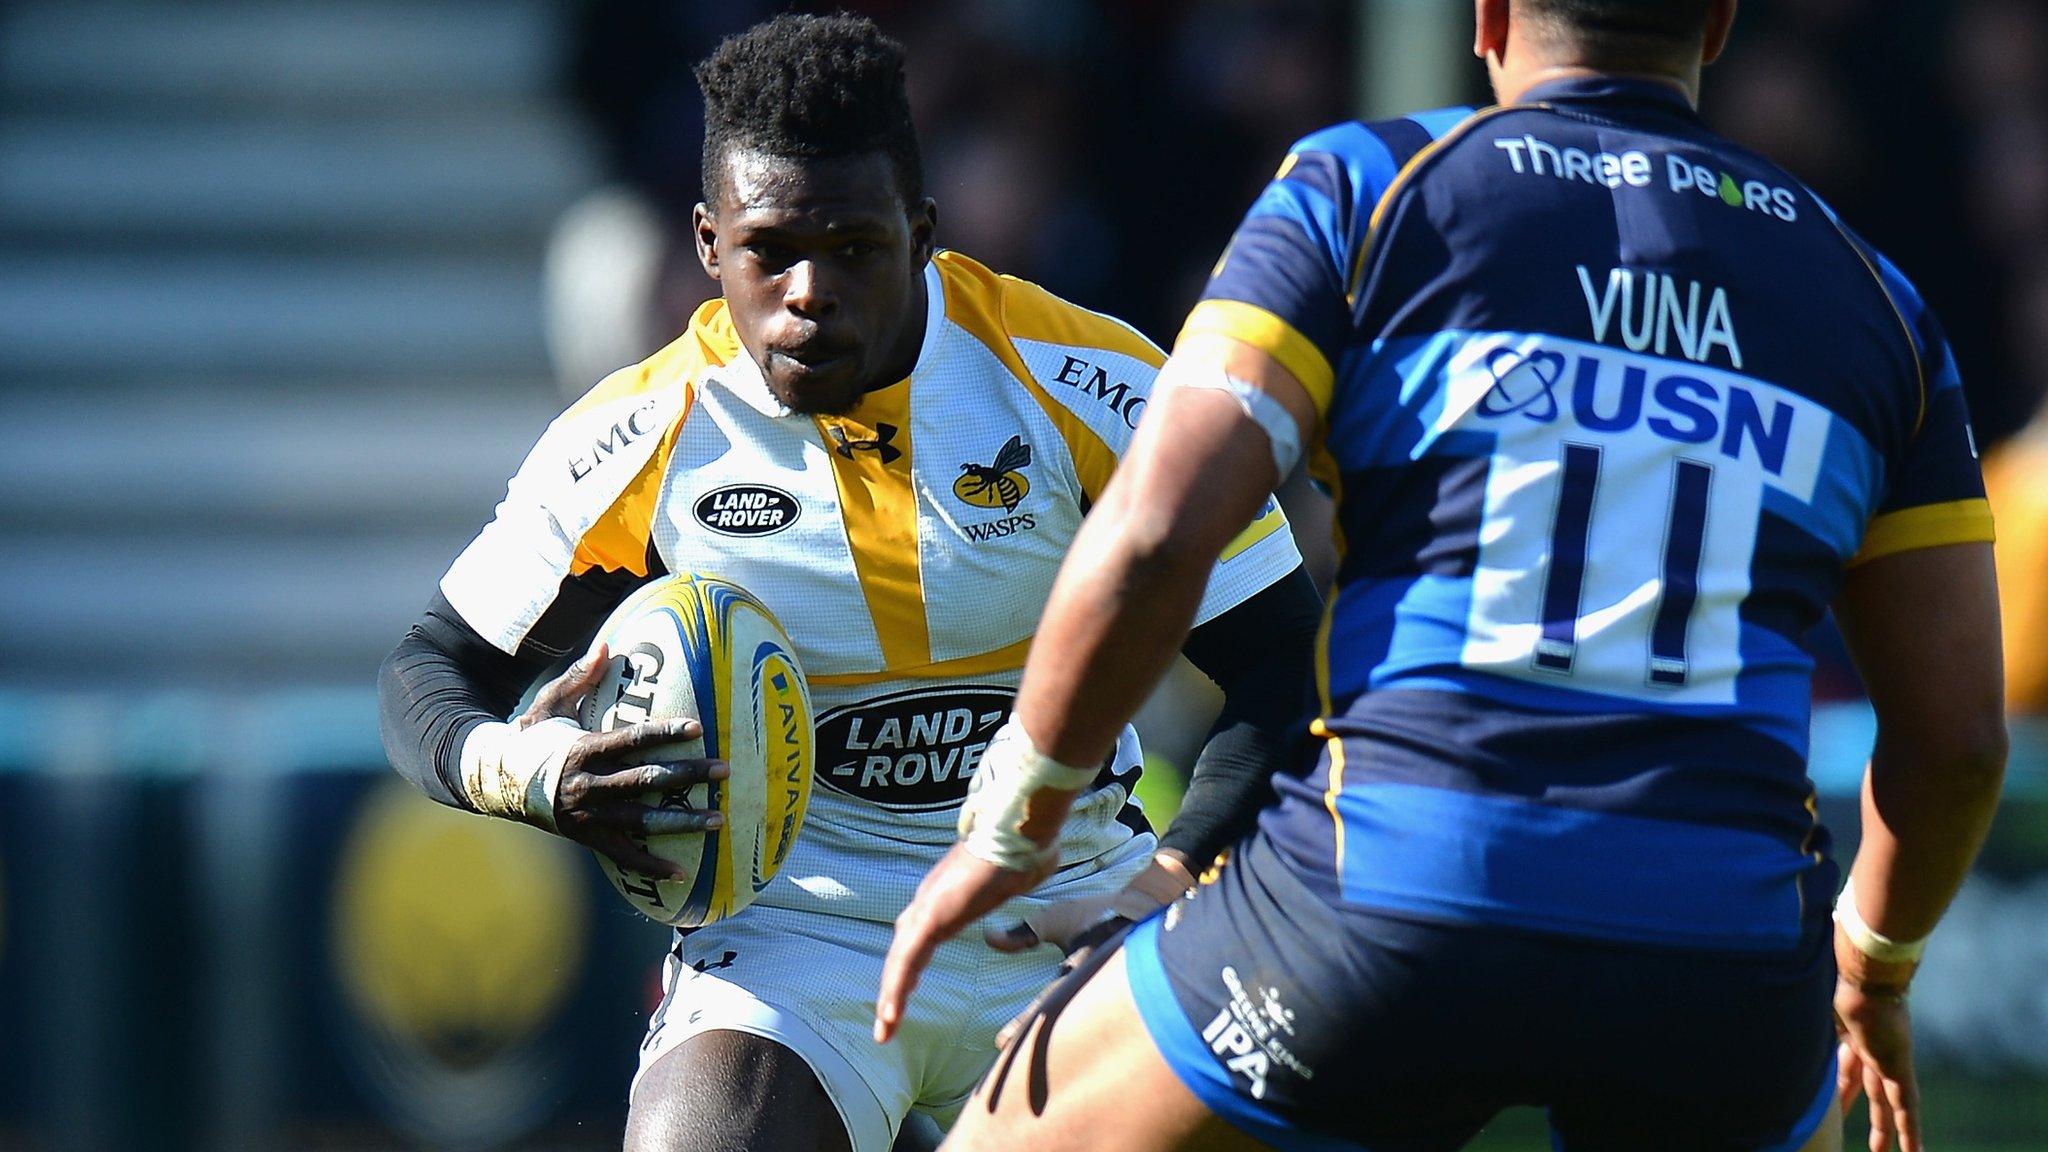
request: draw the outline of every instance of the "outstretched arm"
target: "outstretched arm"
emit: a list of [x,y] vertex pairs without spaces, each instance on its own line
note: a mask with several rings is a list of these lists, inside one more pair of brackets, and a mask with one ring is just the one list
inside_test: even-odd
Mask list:
[[[1280,481],[1271,435],[1232,395],[1206,386],[1220,374],[1247,383],[1283,407],[1302,443],[1317,420],[1313,404],[1300,382],[1272,356],[1225,336],[1199,335],[1185,339],[1161,374],[1160,387],[1124,460],[1084,524],[1061,570],[1039,629],[1009,728],[1013,740],[1007,753],[992,744],[979,769],[963,822],[1013,807],[991,802],[981,793],[1002,788],[1013,761],[1054,761],[1050,774],[1079,778],[1072,766],[1099,763],[1182,646],[1215,560]],[[928,876],[898,921],[877,1004],[876,1039],[892,1036],[907,999],[935,948],[1007,899],[1034,888],[1045,870],[1002,866],[957,845]],[[1044,854],[1055,841],[1076,793],[1070,787],[1027,785],[1019,816],[1004,838],[1023,838]]]
[[1971,543],[1909,551],[1880,558],[1849,572],[1836,612],[1878,718],[1878,737],[1863,785],[1861,842],[1839,907],[1835,949],[1841,978],[1834,1004],[1845,1035],[1839,1085],[1845,1107],[1858,1091],[1869,1095],[1873,1149],[1888,1145],[1894,1133],[1906,1152],[1919,1150],[1919,1108],[1905,993],[1917,966],[1918,953],[1964,880],[1987,834],[2002,784],[2007,754],[1998,610],[1990,544]]

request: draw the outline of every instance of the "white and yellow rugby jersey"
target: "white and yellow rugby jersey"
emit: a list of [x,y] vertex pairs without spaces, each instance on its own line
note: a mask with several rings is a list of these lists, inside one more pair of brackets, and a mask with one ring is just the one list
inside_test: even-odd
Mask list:
[[[956,811],[987,740],[1006,715],[1057,570],[1087,508],[1104,488],[1141,415],[1164,353],[1127,326],[945,251],[926,270],[930,310],[923,346],[909,378],[871,393],[847,416],[799,415],[779,404],[742,348],[721,300],[702,306],[684,336],[645,362],[613,374],[551,425],[513,480],[496,516],[443,577],[442,593],[473,627],[505,650],[561,653],[580,643],[632,585],[669,571],[711,574],[744,586],[773,610],[796,643],[818,710],[816,786],[796,852],[762,902],[889,919],[901,908],[937,854],[953,841]],[[1127,730],[1113,761],[1068,824],[1062,865],[1090,861],[1146,829],[1128,793],[1141,763],[1135,735]],[[1197,619],[1210,619],[1289,573],[1301,560],[1276,504],[1272,504],[1219,561]]]

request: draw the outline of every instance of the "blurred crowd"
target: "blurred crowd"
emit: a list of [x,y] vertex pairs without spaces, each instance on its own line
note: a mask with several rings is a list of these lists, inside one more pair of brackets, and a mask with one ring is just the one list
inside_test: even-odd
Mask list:
[[[714,289],[697,268],[687,224],[697,194],[701,111],[689,68],[723,36],[785,8],[863,11],[909,47],[912,93],[944,244],[1130,321],[1158,341],[1168,342],[1237,219],[1292,139],[1357,113],[1357,4],[1351,0],[842,0],[838,2],[593,0],[582,7],[572,87],[604,139],[619,188],[590,199],[565,221],[554,251],[555,357],[571,392],[667,340]],[[2048,4],[2037,0],[1774,0],[1746,4],[1729,57],[1708,76],[1704,113],[1715,127],[1790,168],[1907,272],[1933,304],[1957,352],[2001,521],[2009,648],[2015,655],[2015,709],[2048,713],[2048,416],[2030,430],[2048,375],[2048,165]],[[1464,60],[1446,62],[1465,101],[1484,103],[1483,72]],[[1840,653],[1822,663],[1822,696],[1856,692]]]

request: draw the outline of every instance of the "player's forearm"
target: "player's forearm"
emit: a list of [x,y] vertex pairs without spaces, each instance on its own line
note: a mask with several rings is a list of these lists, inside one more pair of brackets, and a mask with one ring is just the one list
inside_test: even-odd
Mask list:
[[1032,647],[1043,656],[1032,661],[1018,696],[1015,714],[1042,751],[1065,764],[1082,765],[1100,762],[1173,659],[1198,607],[1213,554],[1205,559],[1189,549],[1157,545],[1133,531],[1129,519],[1107,500],[1085,524],[1065,564]]
[[396,771],[436,801],[454,807],[470,809],[462,787],[461,755],[465,739],[480,723],[505,719],[537,671],[531,662],[502,653],[473,632],[441,598],[412,627],[379,669],[380,728],[388,759]]
[[1093,764],[1106,755],[1121,728],[1152,690],[1187,634],[1217,557],[1272,492],[1271,470],[1216,467],[1219,462],[1245,457],[1264,459],[1269,448],[1263,433],[1227,397],[1171,389],[1155,399],[1125,460],[1078,534],[1053,589],[1018,697],[1015,716],[1043,753],[1067,765]]
[[1881,736],[1864,783],[1862,799],[1862,839],[1851,873],[1856,909],[1873,930],[1893,940],[1919,940],[1931,933],[1966,877],[1988,833],[2002,786],[2006,757],[2005,731],[2001,721],[1988,718],[1977,731],[1938,748],[1906,747]]

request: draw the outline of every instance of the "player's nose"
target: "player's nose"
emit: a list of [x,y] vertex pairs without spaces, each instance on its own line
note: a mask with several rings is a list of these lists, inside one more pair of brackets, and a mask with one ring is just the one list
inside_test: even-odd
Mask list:
[[792,266],[786,279],[784,303],[791,312],[809,318],[821,318],[833,314],[838,308],[837,294],[827,285],[816,262],[805,260]]

